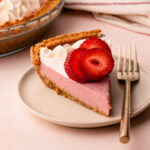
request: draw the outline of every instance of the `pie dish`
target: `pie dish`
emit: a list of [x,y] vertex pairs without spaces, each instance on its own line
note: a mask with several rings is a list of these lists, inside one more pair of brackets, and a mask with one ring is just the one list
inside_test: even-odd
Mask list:
[[[91,39],[94,38],[98,39],[103,34],[100,34],[101,30],[97,29],[96,30],[88,31],[77,33],[62,35],[45,40],[31,47],[30,52],[32,62],[36,71],[38,75],[46,86],[50,88],[55,90],[57,94],[59,94],[72,100],[91,110],[103,115],[108,116],[110,115],[111,106],[110,97],[110,83],[109,76],[105,76],[100,80],[96,82],[89,82],[79,83],[69,78],[68,77],[64,71],[63,67],[67,61],[63,63],[57,62],[58,59],[62,59],[63,57],[66,59],[67,60],[66,56],[64,57],[66,54],[63,51],[66,46],[68,50],[69,49],[68,44],[70,44],[74,49],[78,49],[83,44],[83,40],[86,42],[87,39]],[[88,50],[85,52],[93,52],[98,49],[92,49],[92,51]],[[52,61],[50,62],[50,57],[56,57],[54,56],[59,56],[51,59]],[[111,57],[113,57],[109,53],[108,51],[107,54]],[[53,49],[53,51],[52,52],[48,49]],[[76,50],[72,50],[73,53]],[[55,54],[51,53],[55,51]],[[68,55],[72,53],[68,52]],[[82,63],[83,61],[83,56],[82,58]],[[62,51],[60,49],[61,47]]]
[[55,19],[61,11],[62,7],[64,3],[64,0],[34,0],[36,1],[30,0],[24,0],[26,1],[20,0],[19,1],[13,0],[1,0],[0,5],[1,10],[0,11],[0,56],[7,55],[7,53],[13,53],[14,51],[18,51],[30,45],[34,42],[41,36],[43,35],[48,28],[51,21]]

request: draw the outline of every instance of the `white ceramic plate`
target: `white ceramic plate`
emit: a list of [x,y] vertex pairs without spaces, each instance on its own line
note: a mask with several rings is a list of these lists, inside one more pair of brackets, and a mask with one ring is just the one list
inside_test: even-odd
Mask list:
[[[35,114],[42,118],[54,123],[66,126],[73,127],[88,128],[95,127],[99,127],[111,125],[119,122],[120,120],[122,106],[123,96],[123,86],[117,81],[116,76],[116,68],[115,66],[111,76],[111,84],[112,108],[111,117],[105,117],[83,107],[73,101],[58,95],[52,90],[48,88],[44,85],[36,74],[33,68],[29,69],[22,77],[19,83],[18,88],[19,93],[21,100],[26,107]],[[140,66],[140,80],[137,84],[133,85],[132,92],[132,117],[136,116],[147,108],[150,104],[150,71],[144,67]]]

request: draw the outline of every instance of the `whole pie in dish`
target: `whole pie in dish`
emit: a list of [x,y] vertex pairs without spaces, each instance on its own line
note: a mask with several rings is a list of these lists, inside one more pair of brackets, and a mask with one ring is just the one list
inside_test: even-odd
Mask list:
[[50,25],[51,21],[55,19],[61,11],[64,1],[65,0],[0,0],[0,57],[3,56],[19,51],[27,47],[33,43],[46,32]]
[[32,20],[37,18],[40,16],[41,16],[47,12],[58,4],[59,0],[0,0],[0,29],[5,28],[11,27],[14,26],[25,23]]
[[38,75],[46,86],[56,91],[56,93],[68,98],[74,101],[91,110],[103,115],[108,116],[110,115],[111,106],[110,97],[110,84],[109,73],[113,70],[114,63],[109,44],[101,33],[100,34],[101,30],[97,29],[96,30],[88,31],[77,33],[62,35],[54,37],[37,44],[30,49],[31,60]]

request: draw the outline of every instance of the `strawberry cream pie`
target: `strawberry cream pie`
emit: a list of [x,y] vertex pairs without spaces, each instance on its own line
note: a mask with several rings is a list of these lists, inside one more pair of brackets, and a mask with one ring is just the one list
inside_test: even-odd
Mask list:
[[100,30],[94,30],[90,31],[64,35],[58,36],[44,41],[38,44],[31,48],[31,59],[37,73],[46,86],[50,88],[55,90],[57,93],[77,102],[87,108],[106,116],[109,116],[111,108],[110,97],[110,83],[108,74],[112,71],[114,64],[109,44],[102,36],[102,34],[100,34]]

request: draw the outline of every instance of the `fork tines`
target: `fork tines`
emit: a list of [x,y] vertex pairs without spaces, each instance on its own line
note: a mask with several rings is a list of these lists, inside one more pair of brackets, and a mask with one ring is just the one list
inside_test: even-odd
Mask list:
[[[139,73],[138,75],[139,69],[137,58],[137,54],[136,45],[134,48],[134,60],[132,60],[131,55],[132,49],[133,49],[130,45],[128,49],[129,53],[128,51],[128,59],[127,56],[127,47],[122,48],[121,46],[120,48],[118,62],[118,68],[117,73],[118,71],[117,75],[118,79],[123,80],[130,79],[128,80],[134,81],[138,79],[139,77]],[[123,50],[121,49],[124,49],[124,56],[122,59],[122,52]]]

